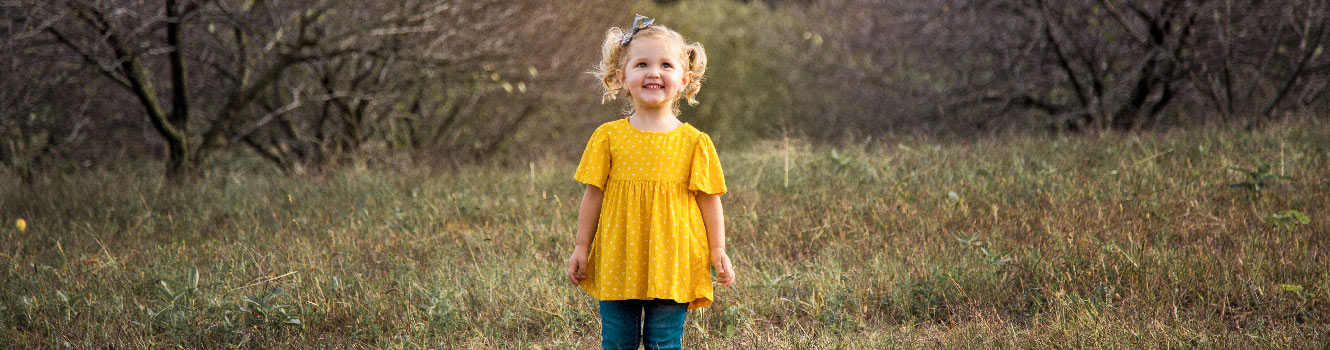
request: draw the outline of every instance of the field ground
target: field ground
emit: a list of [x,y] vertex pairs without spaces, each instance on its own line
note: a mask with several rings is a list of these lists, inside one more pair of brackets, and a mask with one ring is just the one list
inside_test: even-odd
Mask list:
[[[724,196],[731,254],[740,275],[736,286],[718,290],[716,304],[689,314],[685,347],[707,349],[828,348],[1324,348],[1330,339],[1330,125],[1311,121],[1248,132],[1221,127],[1134,135],[996,138],[961,144],[937,144],[911,138],[835,148],[776,140],[748,150],[720,149],[731,193]],[[347,347],[370,348],[595,348],[599,339],[595,302],[567,282],[564,273],[581,187],[571,179],[575,161],[549,159],[513,168],[479,166],[454,172],[349,169],[315,177],[284,177],[252,171],[217,171],[197,184],[176,188],[159,185],[160,165],[52,174],[29,186],[0,176],[0,338],[20,348],[221,348]],[[1260,163],[1270,164],[1258,192],[1252,180]]]

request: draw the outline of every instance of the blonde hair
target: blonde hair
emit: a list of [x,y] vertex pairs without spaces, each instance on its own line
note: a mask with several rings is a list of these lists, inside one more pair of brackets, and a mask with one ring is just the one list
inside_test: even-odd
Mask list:
[[[700,90],[703,76],[706,72],[707,60],[702,44],[695,42],[689,43],[679,33],[661,25],[650,25],[634,34],[628,45],[621,45],[620,40],[624,32],[621,28],[613,27],[607,31],[602,48],[602,57],[597,67],[591,73],[601,80],[604,91],[602,98],[602,102],[616,99],[619,91],[625,90],[620,81],[620,71],[627,63],[629,49],[638,39],[647,37],[661,39],[674,44],[681,48],[682,58],[687,64],[686,70],[691,76],[683,91],[676,98],[674,102],[680,97],[685,98],[690,105],[697,105],[696,96]],[[677,115],[679,108],[677,102],[672,104],[672,109]]]

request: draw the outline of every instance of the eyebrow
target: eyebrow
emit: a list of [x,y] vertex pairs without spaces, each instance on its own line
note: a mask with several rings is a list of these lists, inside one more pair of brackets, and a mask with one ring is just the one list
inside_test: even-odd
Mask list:
[[[638,57],[629,61],[628,63],[637,63],[642,62],[648,60],[644,57]],[[666,61],[669,61],[669,63],[674,63],[674,61],[678,61],[678,59],[673,59],[667,56],[663,59]]]

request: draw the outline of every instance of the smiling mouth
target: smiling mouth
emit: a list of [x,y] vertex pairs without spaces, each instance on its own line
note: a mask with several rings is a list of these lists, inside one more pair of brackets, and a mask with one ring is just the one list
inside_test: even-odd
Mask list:
[[664,88],[664,86],[660,84],[647,84],[642,86],[645,89],[652,89],[659,90]]

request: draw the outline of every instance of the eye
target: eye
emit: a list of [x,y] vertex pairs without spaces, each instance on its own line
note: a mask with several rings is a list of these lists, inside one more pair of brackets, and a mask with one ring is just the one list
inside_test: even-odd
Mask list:
[[635,67],[642,68],[647,66],[648,65],[644,62],[640,62],[636,64]]
[[667,62],[662,64],[662,66],[665,68],[673,68],[673,65],[670,63]]

